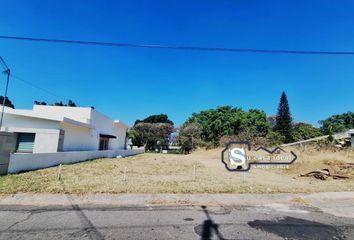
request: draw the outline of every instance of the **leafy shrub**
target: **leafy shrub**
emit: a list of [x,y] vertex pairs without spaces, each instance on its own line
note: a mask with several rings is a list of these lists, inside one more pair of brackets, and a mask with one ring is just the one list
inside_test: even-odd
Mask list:
[[294,141],[299,141],[317,137],[323,135],[321,129],[315,127],[310,124],[304,123],[296,123],[294,127],[292,132]]
[[268,144],[271,146],[277,146],[283,144],[285,141],[285,136],[284,136],[278,132],[273,131],[269,131],[269,133],[267,135]]

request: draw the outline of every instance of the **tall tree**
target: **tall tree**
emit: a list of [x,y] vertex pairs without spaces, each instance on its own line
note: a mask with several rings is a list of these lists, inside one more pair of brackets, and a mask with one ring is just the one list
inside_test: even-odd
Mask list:
[[[5,106],[8,107],[13,108],[14,110],[15,106],[14,105],[8,97],[6,97],[5,100]],[[4,97],[2,96],[0,96],[0,103],[1,107],[3,105]]]
[[274,128],[274,129],[280,133],[285,137],[285,142],[287,143],[292,142],[293,139],[292,134],[292,119],[286,93],[282,92],[276,118],[276,124]]
[[151,151],[156,149],[160,149],[160,150],[168,148],[169,138],[170,135],[173,131],[173,125],[166,123],[148,123],[140,122],[133,127],[129,134],[132,139],[133,144],[137,146],[145,146],[145,149]]
[[133,144],[137,146],[145,146],[145,150],[165,149],[168,147],[170,134],[172,133],[174,129],[172,121],[167,118],[169,117],[165,114],[158,115],[153,115],[148,117],[143,120],[137,120],[132,128],[129,132],[129,136],[132,140]]

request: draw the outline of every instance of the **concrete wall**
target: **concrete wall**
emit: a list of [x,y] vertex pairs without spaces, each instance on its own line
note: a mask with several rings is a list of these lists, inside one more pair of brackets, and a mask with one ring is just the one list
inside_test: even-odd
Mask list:
[[12,133],[0,132],[0,175],[4,175],[7,174],[8,170],[9,161],[10,157],[10,154],[14,147],[14,136]]
[[85,151],[67,152],[49,153],[27,154],[13,154],[10,156],[10,160],[8,168],[8,173],[13,173],[50,167],[62,164],[74,163],[89,160],[100,158],[110,158],[115,157],[118,155],[123,156],[127,156],[139,154],[143,153],[145,149],[135,149],[131,150],[119,150],[115,151],[111,150],[103,151]]

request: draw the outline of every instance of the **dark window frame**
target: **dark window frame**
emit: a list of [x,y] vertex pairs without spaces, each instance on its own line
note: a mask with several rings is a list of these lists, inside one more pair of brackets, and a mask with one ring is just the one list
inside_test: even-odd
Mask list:
[[[33,153],[34,145],[35,143],[36,133],[28,133],[24,132],[15,133],[17,134],[16,146],[15,151],[17,153]],[[30,150],[19,150],[20,142],[20,136],[22,135],[26,135],[24,134],[29,135],[33,135],[33,148]]]

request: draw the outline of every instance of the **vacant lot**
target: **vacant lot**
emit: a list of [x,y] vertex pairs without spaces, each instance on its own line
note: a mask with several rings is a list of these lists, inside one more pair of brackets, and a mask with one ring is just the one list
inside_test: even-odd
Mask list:
[[[227,172],[220,160],[220,148],[208,151],[200,150],[190,155],[146,154],[119,159],[101,159],[70,165],[63,165],[61,171],[61,180],[57,179],[57,167],[30,172],[0,177],[0,193],[15,193],[22,192],[45,193],[164,193],[272,193],[287,192],[291,193],[329,191],[354,191],[354,176],[353,168],[340,168],[344,164],[354,162],[354,153],[350,151],[333,152],[329,151],[318,151],[311,149],[296,150],[300,158],[288,169],[255,169],[245,173]],[[341,174],[350,178],[338,180],[329,178],[324,181],[309,177],[299,177],[300,174],[323,168],[330,169],[332,174]],[[194,175],[194,165],[196,170]]]

